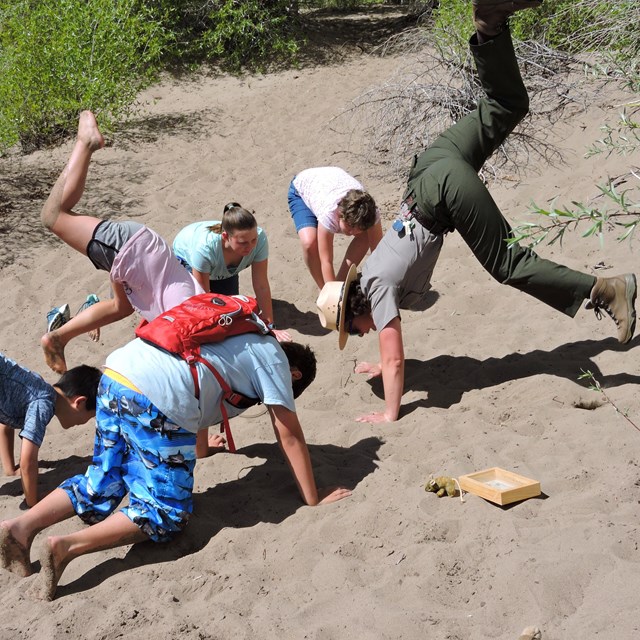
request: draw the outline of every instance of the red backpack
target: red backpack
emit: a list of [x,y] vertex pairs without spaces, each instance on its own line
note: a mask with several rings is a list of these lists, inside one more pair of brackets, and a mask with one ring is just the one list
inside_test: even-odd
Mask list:
[[223,420],[220,431],[224,430],[230,452],[236,452],[230,428],[224,401],[229,402],[233,407],[246,408],[260,401],[233,391],[212,364],[201,356],[201,345],[221,341],[230,336],[246,333],[272,334],[267,324],[261,317],[257,301],[253,298],[240,295],[230,296],[214,293],[203,293],[191,297],[147,323],[142,323],[135,331],[136,336],[153,345],[182,358],[189,364],[194,383],[196,399],[200,394],[200,386],[195,362],[203,363],[215,376],[223,391],[223,396],[220,403]]

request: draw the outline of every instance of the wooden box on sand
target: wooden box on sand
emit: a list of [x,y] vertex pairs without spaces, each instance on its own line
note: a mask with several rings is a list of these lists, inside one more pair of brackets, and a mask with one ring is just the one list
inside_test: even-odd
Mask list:
[[500,505],[504,505],[541,495],[540,482],[497,467],[494,467],[458,477],[459,483],[462,490],[479,496],[485,499]]

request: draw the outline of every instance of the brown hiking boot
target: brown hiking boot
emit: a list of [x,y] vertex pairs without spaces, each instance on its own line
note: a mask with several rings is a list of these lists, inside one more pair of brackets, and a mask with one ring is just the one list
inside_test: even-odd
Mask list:
[[586,308],[594,310],[599,320],[602,316],[602,309],[614,320],[618,328],[618,339],[620,343],[626,343],[630,341],[634,334],[636,319],[636,314],[634,306],[637,292],[636,278],[634,274],[627,274],[608,278],[598,277],[592,289],[589,302],[587,302]]
[[476,30],[486,36],[492,37],[497,35],[501,32],[508,17],[518,11],[530,8],[536,8],[542,4],[542,0],[473,0],[473,19]]

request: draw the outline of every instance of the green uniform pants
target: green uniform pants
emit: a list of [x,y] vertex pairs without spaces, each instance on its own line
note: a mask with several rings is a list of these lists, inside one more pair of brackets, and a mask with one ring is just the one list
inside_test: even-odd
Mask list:
[[499,282],[517,288],[573,318],[595,283],[595,277],[575,271],[539,257],[532,250],[516,245],[507,246],[506,239],[512,236],[511,228],[477,174],[483,164],[528,112],[529,99],[520,75],[509,31],[505,29],[499,36],[479,46],[472,37],[471,46],[481,82],[487,97],[479,102],[477,109],[463,118],[444,133],[426,150],[415,159],[409,175],[406,197],[412,196],[424,219],[440,228],[457,229],[483,267]]

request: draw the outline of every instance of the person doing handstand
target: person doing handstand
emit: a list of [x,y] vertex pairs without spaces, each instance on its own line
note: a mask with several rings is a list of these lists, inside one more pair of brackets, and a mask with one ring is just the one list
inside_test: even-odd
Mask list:
[[517,288],[573,318],[584,300],[588,299],[587,307],[595,309],[597,316],[602,309],[616,322],[618,341],[624,344],[631,340],[635,327],[636,276],[632,274],[603,278],[585,274],[541,258],[534,252],[517,244],[507,245],[513,232],[477,173],[483,164],[528,112],[529,99],[521,78],[506,20],[513,12],[540,5],[542,0],[519,0],[513,1],[473,0],[475,32],[469,43],[486,96],[473,111],[444,132],[429,148],[416,158],[410,172],[400,216],[364,265],[360,276],[351,268],[345,281],[326,283],[317,301],[321,324],[339,332],[339,348],[343,348],[349,335],[362,335],[376,329],[379,337],[380,363],[358,363],[356,372],[382,376],[386,410],[360,416],[358,421],[387,422],[398,420],[404,383],[404,353],[400,315],[400,308],[413,308],[425,297],[441,247],[443,234],[457,230],[485,269],[499,282]]
[[80,115],[77,139],[69,160],[54,186],[42,210],[41,217],[43,225],[70,246],[89,258],[94,266],[109,273],[113,294],[113,299],[99,301],[85,309],[61,327],[47,333],[40,339],[47,365],[56,372],[63,373],[67,367],[64,352],[66,346],[71,339],[131,315],[135,309],[148,321],[191,296],[203,292],[202,288],[174,256],[169,245],[154,231],[140,223],[131,221],[118,222],[74,213],[73,208],[83,195],[92,154],[104,146],[104,140],[93,113],[84,110]]

